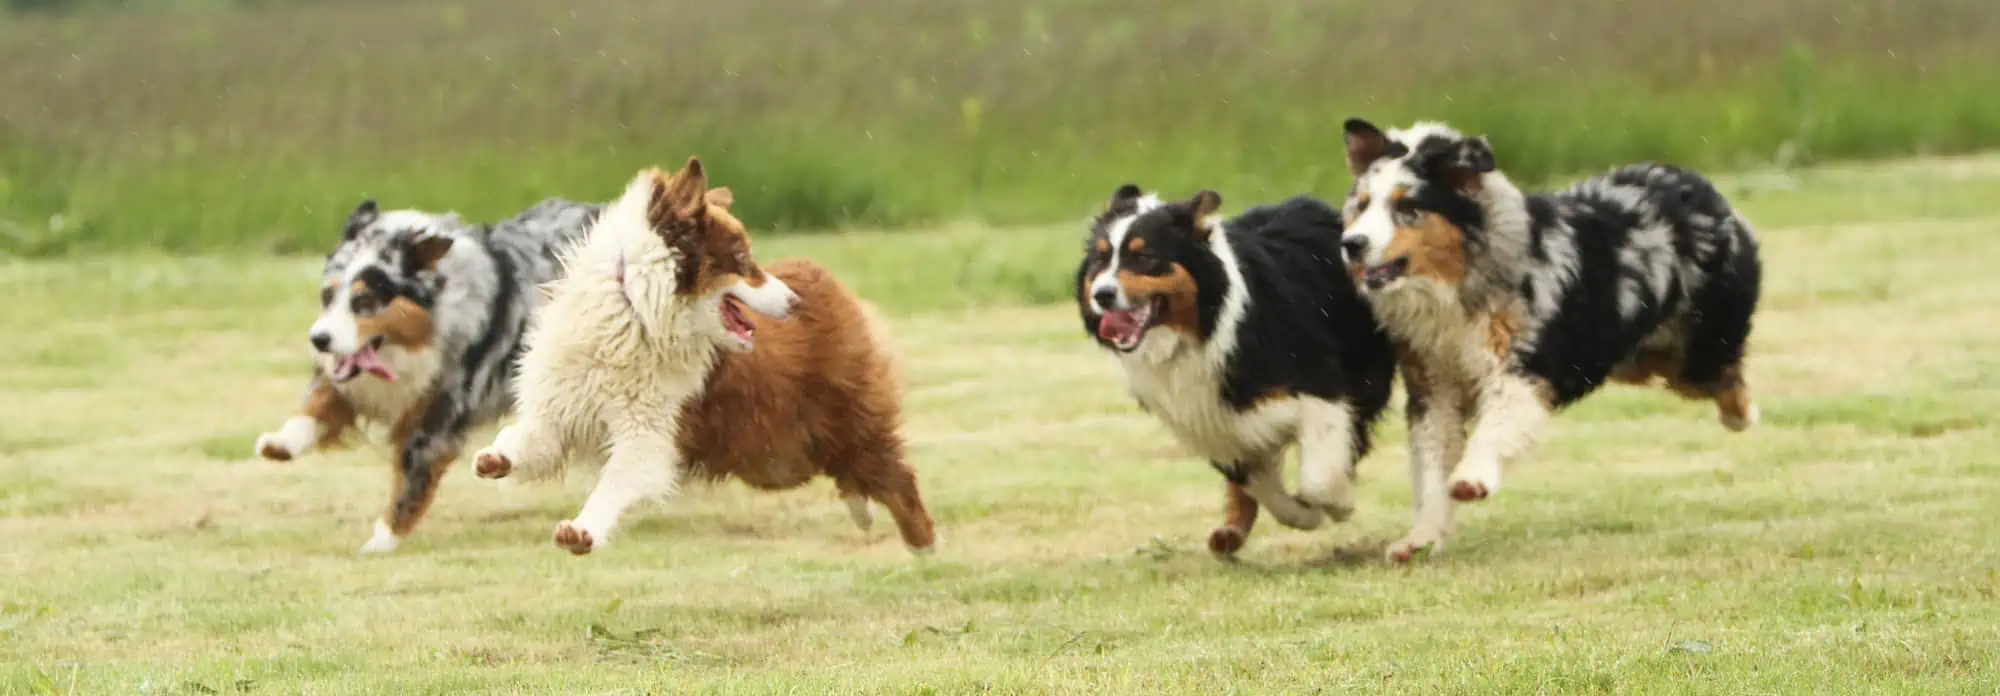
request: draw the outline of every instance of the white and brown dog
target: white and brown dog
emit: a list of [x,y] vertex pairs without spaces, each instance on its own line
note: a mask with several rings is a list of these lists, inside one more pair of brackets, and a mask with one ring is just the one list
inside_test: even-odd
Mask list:
[[881,328],[867,308],[822,268],[807,261],[773,263],[768,273],[753,260],[745,227],[727,211],[733,201],[728,189],[710,189],[700,161],[694,158],[670,177],[655,169],[642,172],[564,260],[566,274],[551,285],[550,303],[531,326],[516,381],[518,420],[475,456],[478,474],[492,479],[518,473],[531,480],[555,474],[570,457],[601,459],[602,475],[578,515],[555,528],[555,544],[579,555],[604,545],[627,508],[644,499],[672,494],[685,478],[736,478],[765,491],[796,487],[821,474],[831,477],[863,530],[872,522],[868,501],[882,503],[895,518],[906,544],[921,553],[934,545],[933,525],[919,495],[915,476],[903,459],[898,385]]

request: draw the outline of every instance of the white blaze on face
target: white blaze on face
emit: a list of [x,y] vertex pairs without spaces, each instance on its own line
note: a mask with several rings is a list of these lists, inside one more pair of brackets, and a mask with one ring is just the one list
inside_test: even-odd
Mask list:
[[725,293],[741,301],[752,310],[774,319],[786,319],[798,302],[798,295],[775,276],[766,273],[762,284],[758,286],[751,286],[746,279],[740,278],[726,289]]
[[[1115,281],[1126,236],[1133,221],[1140,215],[1161,206],[1162,202],[1156,195],[1148,194],[1138,198],[1133,213],[1114,221],[1105,229],[1111,255],[1104,268],[1090,280],[1086,294],[1089,299],[1089,306],[1094,313],[1101,314],[1113,310],[1131,310],[1131,304],[1122,287]],[[1104,306],[1097,298],[1107,289],[1116,297],[1112,307]]]
[[352,354],[360,349],[357,318],[352,311],[352,288],[355,277],[363,266],[355,266],[343,270],[341,274],[330,286],[329,300],[323,308],[320,315],[309,329],[309,337],[317,348],[321,342],[321,336],[325,337],[325,351],[334,355],[342,356]]
[[[1355,194],[1347,201],[1348,222],[1343,238],[1343,249],[1353,248],[1355,241],[1366,243],[1360,259],[1346,258],[1348,263],[1360,262],[1368,266],[1374,266],[1383,262],[1382,255],[1394,237],[1397,227],[1395,221],[1392,201],[1398,188],[1405,187],[1405,193],[1412,192],[1423,183],[1396,160],[1385,160],[1375,164],[1357,183]],[[1364,199],[1367,203],[1366,208],[1359,205]]]

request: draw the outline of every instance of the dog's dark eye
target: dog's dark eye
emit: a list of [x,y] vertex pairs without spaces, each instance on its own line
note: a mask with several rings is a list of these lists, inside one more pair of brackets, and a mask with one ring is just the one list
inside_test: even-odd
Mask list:
[[379,304],[372,295],[364,294],[357,294],[352,298],[351,303],[352,311],[357,314],[368,314],[374,312],[377,308]]
[[323,287],[320,292],[320,301],[323,307],[330,305],[333,298],[334,292],[332,287]]

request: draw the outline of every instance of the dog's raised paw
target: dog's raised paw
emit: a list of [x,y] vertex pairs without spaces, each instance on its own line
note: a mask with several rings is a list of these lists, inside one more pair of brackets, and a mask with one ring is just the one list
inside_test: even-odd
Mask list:
[[594,542],[592,535],[586,530],[569,522],[561,522],[557,527],[552,538],[556,545],[567,550],[576,555],[587,555],[593,550]]
[[512,463],[507,457],[488,448],[479,452],[475,456],[475,472],[480,478],[493,479],[503,478],[509,475],[512,469]]
[[1470,502],[1484,500],[1490,495],[1490,489],[1485,483],[1471,480],[1457,480],[1450,483],[1450,494],[1453,499],[1462,502]]
[[256,453],[266,460],[282,462],[289,461],[295,456],[291,449],[282,444],[278,435],[274,433],[266,433],[258,437],[255,444]]

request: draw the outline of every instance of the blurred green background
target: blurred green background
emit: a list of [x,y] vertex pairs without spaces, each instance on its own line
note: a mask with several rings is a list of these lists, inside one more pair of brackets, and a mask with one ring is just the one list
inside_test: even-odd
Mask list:
[[0,254],[41,257],[115,250],[317,252],[326,248],[348,209],[365,196],[390,206],[456,210],[476,220],[508,215],[548,195],[608,199],[637,168],[703,155],[717,181],[737,189],[740,212],[756,229],[807,232],[841,228],[905,228],[953,222],[1004,225],[1082,219],[1125,180],[1179,196],[1201,186],[1221,190],[1232,207],[1304,191],[1335,197],[1348,185],[1339,147],[1339,121],[1360,114],[1384,124],[1438,118],[1492,138],[1503,168],[1532,183],[1650,158],[1713,170],[1981,149],[2000,144],[2000,3],[1993,0],[1489,0],[1164,2],[1140,0],[762,0],[737,2],[480,0],[467,2],[142,0],[6,0],[0,19]]

